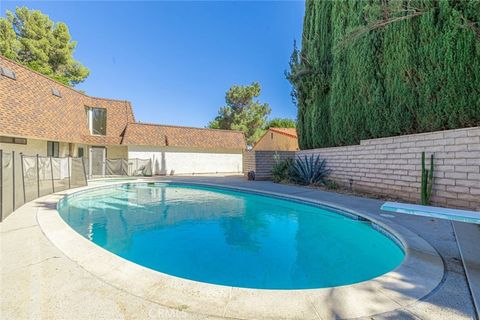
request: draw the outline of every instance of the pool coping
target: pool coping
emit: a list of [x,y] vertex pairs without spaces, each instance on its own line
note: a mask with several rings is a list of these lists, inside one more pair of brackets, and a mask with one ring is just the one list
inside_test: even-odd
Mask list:
[[[411,231],[391,221],[380,221],[373,216],[324,201],[317,201],[299,196],[247,188],[211,183],[174,181],[162,179],[140,179],[135,181],[106,183],[101,185],[83,187],[61,192],[34,200],[42,203],[37,213],[37,221],[47,238],[70,259],[104,282],[143,299],[175,309],[210,316],[244,319],[254,318],[271,319],[299,318],[308,319],[353,318],[370,316],[409,306],[430,293],[441,283],[444,275],[444,266],[443,261],[435,249],[422,238]],[[122,258],[96,245],[73,230],[60,216],[56,208],[59,201],[66,196],[86,190],[131,183],[144,183],[154,182],[208,186],[278,197],[334,209],[366,219],[395,237],[403,246],[405,253],[405,260],[394,270],[371,280],[353,284],[329,288],[292,290],[274,290],[239,288],[205,283],[172,276],[144,267]]]

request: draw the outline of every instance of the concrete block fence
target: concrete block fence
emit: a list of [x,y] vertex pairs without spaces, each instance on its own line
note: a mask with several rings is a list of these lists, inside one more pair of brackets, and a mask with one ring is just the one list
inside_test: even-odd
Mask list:
[[271,172],[272,168],[275,163],[275,155],[276,153],[281,161],[288,158],[292,158],[296,155],[294,151],[281,151],[277,152],[271,151],[251,151],[244,154],[244,161],[243,166],[245,174],[251,171],[255,171],[255,175],[257,180],[268,180],[272,178]]
[[[419,202],[420,198],[421,172],[421,153],[425,150],[427,159],[426,164],[429,169],[429,156],[434,153],[434,181],[432,199],[432,203],[436,205],[480,210],[480,127],[469,128],[367,140],[362,140],[359,145],[303,150],[288,154],[280,153],[284,157],[300,157],[313,154],[327,160],[327,166],[331,171],[331,179],[344,186],[351,187],[355,190],[395,197],[411,202]],[[245,170],[255,170],[259,178],[266,179],[270,178],[274,152],[250,152],[245,155]]]

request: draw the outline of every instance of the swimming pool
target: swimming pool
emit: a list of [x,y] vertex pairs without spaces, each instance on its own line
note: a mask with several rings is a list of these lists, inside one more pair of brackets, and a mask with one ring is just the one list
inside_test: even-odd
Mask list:
[[141,265],[170,275],[203,282],[239,287],[265,289],[305,289],[330,287],[355,283],[371,279],[395,269],[403,261],[404,253],[397,243],[372,227],[368,221],[356,219],[327,208],[261,195],[205,186],[158,183],[139,183],[119,185],[93,189],[68,196],[59,203],[58,211],[63,219],[76,231],[91,241],[115,254]]

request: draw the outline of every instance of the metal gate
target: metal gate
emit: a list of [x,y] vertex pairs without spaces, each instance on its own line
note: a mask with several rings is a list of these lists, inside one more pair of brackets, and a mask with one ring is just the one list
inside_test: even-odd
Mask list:
[[103,176],[106,174],[105,169],[106,153],[106,149],[103,147],[91,147],[89,165],[90,163],[90,176]]

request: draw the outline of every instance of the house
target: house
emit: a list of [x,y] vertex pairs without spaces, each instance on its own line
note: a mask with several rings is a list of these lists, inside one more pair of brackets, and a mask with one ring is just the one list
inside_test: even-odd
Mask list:
[[246,147],[244,135],[240,131],[218,130],[142,123],[136,122],[131,103],[127,101],[92,97],[64,85],[8,59],[0,55],[0,148],[5,152],[21,152],[26,155],[37,155],[60,157],[69,156],[86,158],[88,175],[102,175],[105,159],[131,158],[152,159],[153,174],[242,173],[243,152]]
[[295,151],[299,150],[297,133],[295,128],[269,128],[265,134],[254,144],[253,149],[255,151]]

